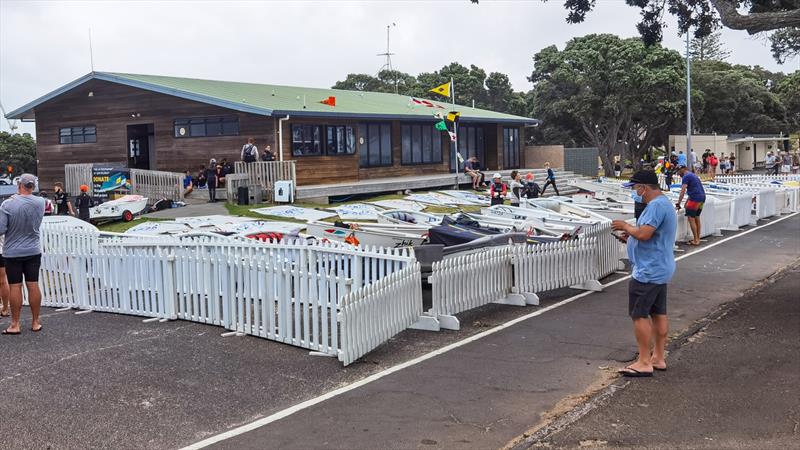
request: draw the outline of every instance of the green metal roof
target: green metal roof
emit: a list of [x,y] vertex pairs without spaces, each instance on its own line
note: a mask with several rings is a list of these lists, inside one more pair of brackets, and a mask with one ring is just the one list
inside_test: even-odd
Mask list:
[[[414,103],[410,97],[395,94],[260,84],[148,75],[100,72],[93,72],[8,114],[7,118],[32,120],[35,107],[92,79],[96,79],[117,83],[241,111],[264,115],[327,116],[343,118],[410,119],[432,119],[435,112],[461,111],[461,120],[471,121],[527,124],[536,124],[539,120],[480,109],[434,100],[429,100],[436,107],[430,107]],[[319,102],[331,96],[336,97],[336,106],[332,107]]]

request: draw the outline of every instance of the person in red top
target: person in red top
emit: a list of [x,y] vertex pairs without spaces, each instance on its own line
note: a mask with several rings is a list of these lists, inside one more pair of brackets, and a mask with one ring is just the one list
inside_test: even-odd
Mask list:
[[493,181],[490,185],[490,191],[491,205],[502,205],[506,196],[507,192],[507,187],[502,181],[502,177],[500,173],[495,173],[493,177]]
[[710,154],[709,161],[711,177],[712,181],[714,179],[718,165],[719,165],[719,161],[714,152]]

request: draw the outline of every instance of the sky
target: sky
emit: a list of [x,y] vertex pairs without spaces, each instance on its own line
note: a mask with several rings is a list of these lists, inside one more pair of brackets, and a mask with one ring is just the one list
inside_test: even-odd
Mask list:
[[[534,53],[552,44],[562,49],[569,39],[592,33],[612,33],[625,37],[635,36],[639,12],[621,0],[600,0],[586,22],[574,25],[565,23],[566,12],[560,0],[497,1],[483,0],[476,6],[465,0],[401,1],[76,1],[0,0],[0,100],[7,113],[91,71],[89,36],[90,27],[95,71],[124,72],[317,87],[329,87],[349,73],[377,73],[386,60],[376,55],[386,50],[386,27],[391,23],[391,45],[393,68],[412,74],[435,71],[452,61],[508,74],[515,90],[529,90]],[[724,30],[721,39],[731,53],[728,62],[762,66],[770,70],[791,72],[800,68],[800,58],[779,66],[771,57],[766,40],[752,37],[743,31]],[[670,18],[669,28],[664,31],[664,45],[682,51],[685,42],[678,36],[675,21]],[[34,124],[24,123],[19,131],[35,133]],[[0,130],[9,130],[8,122],[0,119]]]

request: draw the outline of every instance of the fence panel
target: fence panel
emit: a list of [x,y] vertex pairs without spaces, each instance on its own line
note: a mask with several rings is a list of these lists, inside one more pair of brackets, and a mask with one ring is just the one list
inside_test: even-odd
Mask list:
[[130,169],[131,179],[131,193],[144,196],[148,198],[151,204],[165,198],[175,201],[184,201],[184,190],[183,186],[185,175],[180,173],[135,169]]
[[519,292],[536,293],[577,285],[588,281],[597,279],[597,268],[596,264],[599,240],[595,237],[534,245],[514,246],[512,250],[514,265],[514,280]]
[[433,264],[429,282],[432,286],[432,307],[430,312],[436,316],[446,315],[451,316],[461,312],[491,303],[505,298],[512,292],[513,282],[513,270],[510,250],[510,246],[501,246],[477,253],[445,259]]
[[422,311],[422,300],[420,266],[416,261],[403,269],[346,296],[342,299],[339,317],[341,343],[338,358],[344,365],[348,365],[417,321]]
[[65,180],[64,185],[65,191],[73,195],[77,195],[80,191],[80,186],[85,183],[89,188],[88,194],[93,196],[92,171],[93,163],[80,163],[78,164],[65,164],[64,168],[65,172]]

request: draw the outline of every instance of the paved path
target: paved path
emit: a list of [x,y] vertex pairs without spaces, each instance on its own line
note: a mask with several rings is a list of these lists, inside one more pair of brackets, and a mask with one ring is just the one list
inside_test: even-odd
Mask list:
[[[604,377],[602,367],[613,365],[615,360],[632,360],[634,347],[630,321],[627,317],[626,283],[619,283],[598,294],[594,294],[418,364],[249,432],[218,443],[217,448],[270,448],[293,449],[328,448],[499,448],[520,435],[565,397],[579,395],[592,383]],[[682,330],[769,275],[792,262],[800,255],[800,240],[797,236],[800,217],[794,217],[681,260],[670,291],[670,314],[673,330]]]
[[778,280],[724,308],[717,320],[682,342],[683,346],[669,353],[669,371],[650,379],[615,383],[621,388],[579,420],[554,433],[532,439],[518,448],[577,448],[582,447],[671,449],[676,448],[705,448],[780,449],[797,448],[800,441],[800,363],[796,357],[800,352],[800,267],[795,266]]
[[[4,448],[173,448],[192,443],[257,420],[412,359],[541,308],[517,308],[492,305],[460,316],[465,326],[462,331],[435,333],[407,330],[345,369],[335,359],[311,357],[301,349],[256,338],[220,338],[221,328],[185,322],[144,323],[137,317],[98,313],[82,315],[45,309],[43,333],[0,337],[0,391],[3,395],[0,434]],[[633,357],[634,346],[625,314],[624,282],[597,294],[592,294],[415,365],[248,433],[221,443],[220,447],[269,448],[436,448],[447,447],[498,448],[525,431],[564,397],[582,392],[609,371],[597,369]],[[681,260],[670,300],[674,328],[684,328],[794,259],[800,252],[800,216],[794,216]],[[577,292],[567,290],[543,295],[543,307],[551,306]]]

